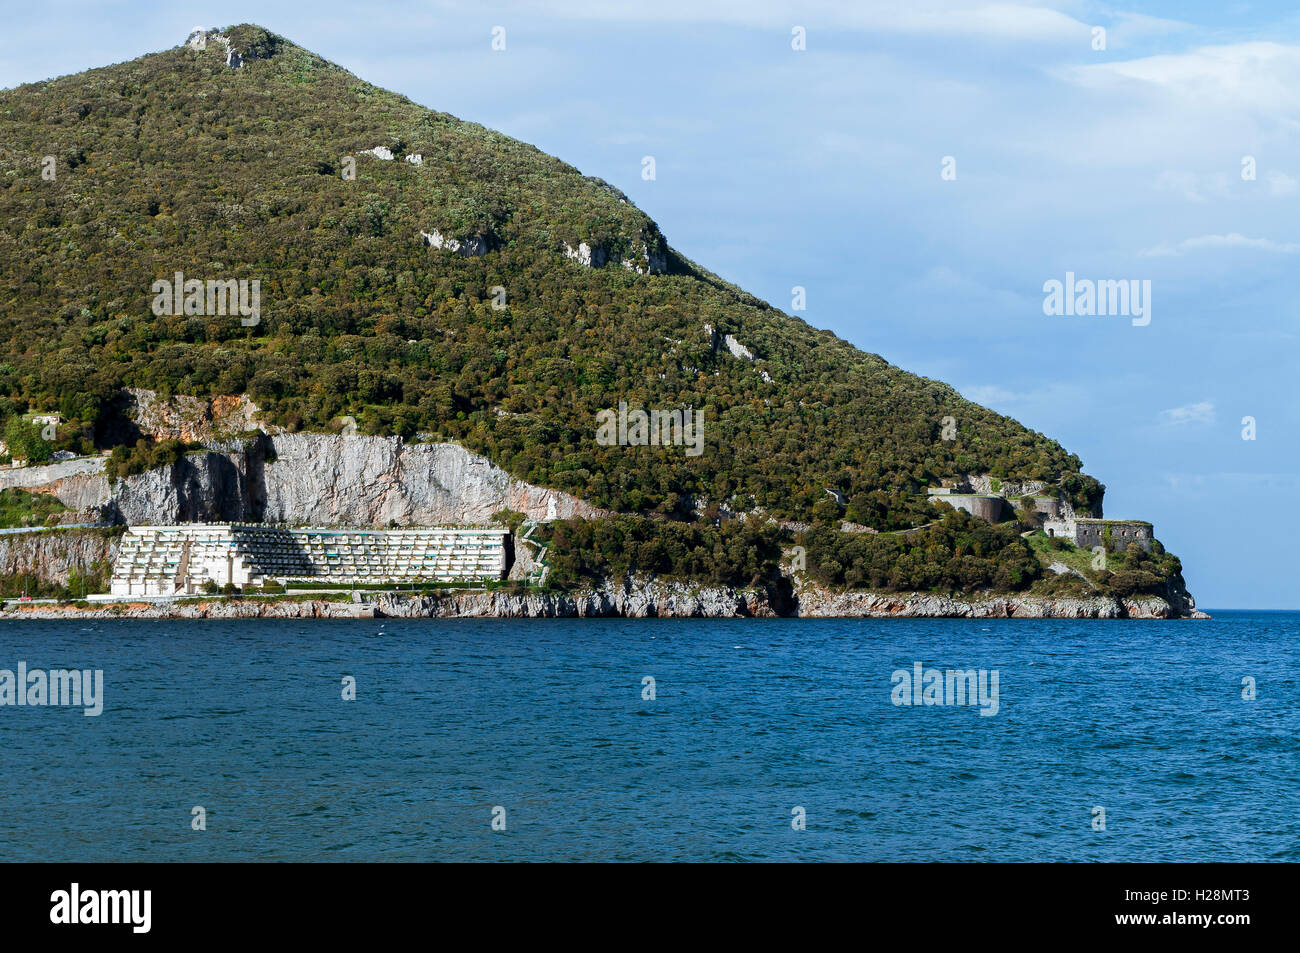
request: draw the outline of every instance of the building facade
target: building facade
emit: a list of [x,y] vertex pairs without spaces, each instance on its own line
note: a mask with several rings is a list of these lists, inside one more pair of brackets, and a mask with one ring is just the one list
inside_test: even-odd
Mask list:
[[1097,546],[1103,546],[1107,552],[1125,552],[1130,544],[1137,544],[1144,552],[1150,552],[1154,538],[1153,526],[1150,522],[1129,520],[1114,520],[1095,518],[1078,518],[1066,520],[1047,520],[1044,524],[1044,530],[1050,536],[1067,539],[1078,547],[1090,550]]
[[503,578],[508,570],[506,530],[453,528],[368,530],[329,528],[286,528],[249,524],[182,524],[173,526],[131,527],[121,541],[110,586],[111,595],[155,597],[199,594],[210,585],[258,586],[271,582],[289,585],[295,582],[356,586],[435,582],[478,582]]

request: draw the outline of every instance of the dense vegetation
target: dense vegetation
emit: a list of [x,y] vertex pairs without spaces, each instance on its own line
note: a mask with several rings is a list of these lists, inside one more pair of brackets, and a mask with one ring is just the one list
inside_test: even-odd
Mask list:
[[[667,250],[668,274],[638,275],[616,264],[642,247],[665,249],[658,227],[616,190],[523,143],[377,88],[283,39],[246,25],[228,30],[239,50],[262,55],[236,71],[225,67],[223,52],[172,49],[111,67],[0,92],[0,392],[14,410],[59,411],[68,422],[60,439],[113,444],[115,405],[124,385],[198,396],[247,392],[284,427],[325,430],[351,414],[365,433],[428,434],[464,444],[521,477],[620,511],[689,518],[702,500],[794,519],[839,515],[888,531],[930,519],[923,486],[972,471],[1022,479],[1064,480],[1077,503],[1099,503],[1102,489],[1059,444],[963,399],[949,386],[909,374],[767,305]],[[704,411],[706,450],[697,458],[679,448],[598,446],[594,414],[623,400],[633,407],[689,407]],[[190,278],[261,280],[261,322],[245,327],[237,316],[154,315],[151,284],[178,271]],[[1015,581],[1020,552],[1011,544],[1006,566],[929,534],[924,545],[962,548],[956,577]],[[826,558],[828,578],[879,579],[879,553],[850,540],[843,558]],[[460,240],[481,238],[491,250],[469,258],[423,245],[418,233],[435,229]],[[608,248],[611,266],[585,269],[562,253],[582,241]],[[711,530],[669,530],[656,523],[667,546],[703,547]],[[757,358],[752,363],[717,348],[705,325],[738,338]],[[152,459],[140,447],[115,454],[112,473],[129,474]],[[880,539],[920,566],[906,577],[930,579],[930,554]],[[739,579],[750,565],[728,559],[707,571]],[[399,158],[387,163],[360,153],[381,144]],[[491,307],[494,286],[506,288],[506,308]],[[56,179],[42,178],[44,156],[54,156]],[[956,420],[956,439],[940,438],[947,416]],[[348,156],[356,158],[356,180],[344,180]],[[401,162],[403,153],[422,153],[423,166]]]
[[[949,511],[931,524],[915,531],[873,534],[841,532],[837,526],[821,521],[796,536],[753,518],[712,526],[626,516],[590,521],[574,519],[539,526],[540,538],[548,544],[549,585],[564,589],[622,579],[637,573],[669,579],[739,587],[779,584],[782,563],[803,547],[805,567],[794,569],[823,588],[954,594],[980,592],[1078,597],[1101,595],[1124,597],[1149,594],[1167,596],[1183,589],[1180,561],[1156,542],[1150,555],[1132,544],[1125,553],[1110,554],[1104,567],[1094,567],[1094,555],[1058,538],[1052,539],[1015,521],[993,525],[960,511]],[[1051,563],[1064,563],[1073,571],[1062,576],[1047,569]]]
[[[820,523],[796,538],[806,553],[806,571],[813,581],[830,588],[868,588],[887,591],[968,591],[978,589],[1012,591],[1026,588],[1041,572],[1039,561],[1019,533],[1017,524],[990,525],[956,510],[925,529],[909,533],[868,534],[844,533],[830,523]],[[792,541],[774,525],[754,519],[726,521],[715,527],[627,516],[591,521],[576,519],[546,524],[542,536],[549,545],[550,583],[562,589],[642,573],[668,578],[742,587],[778,580],[783,551]]]
[[6,450],[4,455],[6,463],[14,459],[25,460],[33,464],[41,464],[49,461],[53,451],[50,443],[42,438],[40,429],[30,424],[17,414],[4,419],[2,428]]
[[1017,523],[990,524],[960,511],[949,512],[929,526],[914,531],[873,534],[841,532],[835,525],[819,524],[804,534],[809,572],[814,580],[826,586],[899,591],[969,591],[989,589],[1004,592],[1024,590],[1042,573],[1038,558],[1020,534],[1024,529]]
[[181,459],[187,450],[192,449],[190,445],[176,439],[157,441],[139,439],[134,446],[119,445],[113,449],[106,466],[106,473],[111,477],[125,478],[158,467],[175,463]]
[[621,516],[597,520],[572,519],[545,524],[539,537],[549,545],[547,563],[551,566],[547,584],[557,588],[571,588],[610,579],[620,580],[635,572],[667,579],[739,587],[755,586],[778,578],[781,554],[780,531],[772,524],[753,519],[727,521],[716,527],[635,516]]
[[1169,596],[1185,589],[1181,563],[1177,556],[1167,552],[1159,541],[1153,541],[1151,553],[1144,552],[1135,544],[1130,544],[1124,552],[1107,554],[1103,564],[1099,566],[1093,553],[1076,547],[1067,541],[1059,538],[1050,539],[1039,533],[1027,539],[1044,563],[1062,563],[1073,572],[1058,576],[1047,572],[1034,589],[1055,595],[1084,595],[1094,591],[1124,598],[1141,595]]
[[12,459],[24,459],[33,465],[49,462],[54,451],[65,450],[80,455],[94,453],[94,422],[88,424],[78,419],[69,420],[56,427],[52,437],[46,431],[46,426],[39,426],[23,415],[12,399],[0,395],[0,428],[6,447],[6,452],[0,455],[0,462],[8,463]]
[[5,528],[42,526],[57,522],[58,515],[67,512],[67,508],[56,497],[46,494],[33,494],[21,488],[0,489],[0,526]]

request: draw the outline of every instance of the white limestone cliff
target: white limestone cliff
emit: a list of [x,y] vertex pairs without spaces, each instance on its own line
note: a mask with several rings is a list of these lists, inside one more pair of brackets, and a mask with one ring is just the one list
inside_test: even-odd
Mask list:
[[464,257],[479,257],[485,255],[489,249],[486,239],[481,236],[475,236],[463,242],[453,238],[442,235],[437,228],[431,232],[420,231],[421,240],[425,244],[437,250],[445,250],[454,252]]
[[603,247],[598,245],[594,247],[585,242],[580,242],[576,249],[565,243],[565,256],[587,267],[603,267],[607,259],[606,253]]
[[[726,349],[734,358],[746,360],[755,361],[755,356],[751,350],[744,345],[736,338],[729,334],[722,335],[711,325],[706,323],[704,327],[705,333],[709,336],[711,348],[716,351]],[[764,379],[770,383],[772,378],[762,371]]]
[[106,478],[100,458],[0,472],[0,488],[20,485],[32,492],[49,492],[90,519],[137,524],[170,524],[189,521],[256,521],[357,526],[467,524],[489,525],[495,512],[510,508],[537,520],[600,515],[605,511],[563,492],[526,483],[458,445],[441,443],[408,444],[399,437],[344,436],[329,434],[278,434],[264,438],[265,445],[229,451],[204,450],[188,454],[179,462],[120,479]]
[[[621,266],[638,274],[656,275],[666,273],[668,268],[667,251],[661,244],[650,244],[640,239],[632,243],[631,256],[621,259]],[[610,256],[608,248],[601,244],[580,241],[576,249],[565,242],[564,256],[586,267],[602,268],[608,263]]]
[[214,29],[210,30],[200,27],[191,31],[184,45],[193,50],[201,52],[206,51],[209,43],[219,44],[224,48],[226,65],[231,68],[240,68],[244,63],[248,55],[241,53],[234,48],[229,37],[218,32]]

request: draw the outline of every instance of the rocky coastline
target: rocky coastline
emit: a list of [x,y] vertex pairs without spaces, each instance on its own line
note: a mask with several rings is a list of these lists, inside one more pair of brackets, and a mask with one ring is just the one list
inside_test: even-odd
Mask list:
[[[78,528],[0,536],[0,576],[27,576],[62,587],[69,584],[72,571],[113,563],[120,538],[104,524],[164,525],[235,521],[375,527],[390,525],[494,525],[497,512],[510,509],[534,520],[610,515],[567,493],[525,483],[460,445],[351,434],[289,434],[259,422],[260,410],[244,395],[206,399],[159,396],[149,390],[128,389],[121,418],[133,434],[203,444],[174,463],[120,478],[107,475],[100,456],[0,471],[0,487],[52,494],[70,510],[66,517]],[[10,600],[0,610],[0,619],[111,618],[445,618],[468,617],[525,618],[987,618],[1160,619],[1205,618],[1179,581],[1162,596],[1119,597],[978,593],[959,595],[827,590],[795,574],[754,589],[717,588],[637,576],[567,592],[511,589],[446,591],[424,594],[367,592],[362,603],[325,598],[259,596],[190,598],[164,602],[123,601],[60,605]],[[510,580],[519,582],[533,573],[533,550],[516,539]],[[967,478],[977,490],[992,489],[975,476]]]
[[1179,619],[1210,618],[1191,603],[1151,596],[1128,599],[1108,597],[1067,598],[994,594],[953,597],[926,593],[833,592],[812,587],[739,589],[638,580],[571,592],[458,591],[434,594],[368,593],[362,602],[264,597],[186,599],[169,602],[122,602],[85,605],[7,602],[0,611],[0,620],[125,618],[132,619],[353,618],[733,618]]

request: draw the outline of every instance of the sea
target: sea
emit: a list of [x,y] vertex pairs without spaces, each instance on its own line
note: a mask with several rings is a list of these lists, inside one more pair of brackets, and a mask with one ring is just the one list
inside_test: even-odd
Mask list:
[[32,621],[0,623],[0,670],[26,672],[71,669],[103,672],[99,715],[86,704],[0,705],[0,860],[17,861],[1296,861],[1300,850],[1300,613],[1213,611],[1208,621],[887,620],[410,620]]

